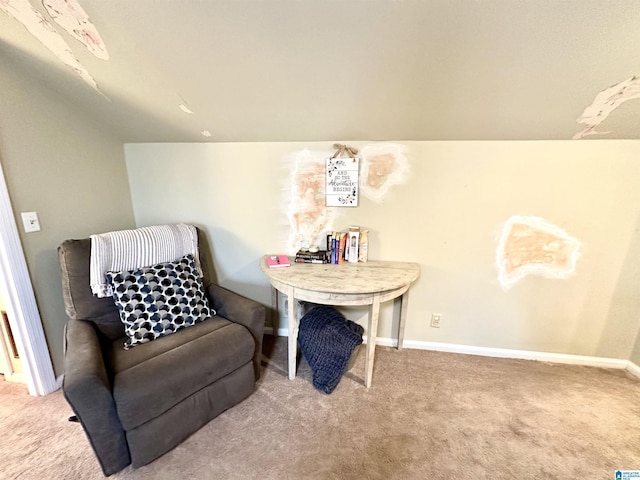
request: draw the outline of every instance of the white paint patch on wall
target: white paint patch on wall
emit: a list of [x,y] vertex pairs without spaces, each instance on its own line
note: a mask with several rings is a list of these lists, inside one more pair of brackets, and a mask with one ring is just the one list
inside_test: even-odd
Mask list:
[[614,110],[627,101],[638,98],[640,98],[640,77],[633,76],[625,80],[602,91],[596,96],[592,104],[588,106],[577,120],[577,123],[587,125],[582,130],[574,135],[573,139],[579,139],[589,135],[605,134],[610,132],[598,132],[595,130]]
[[43,0],[42,3],[51,18],[81,43],[95,56],[103,60],[109,60],[109,55],[107,49],[96,27],[91,21],[86,13],[76,0]]
[[98,92],[102,94],[99,89],[94,79],[74,55],[69,46],[56,30],[51,23],[46,20],[43,15],[32,6],[28,0],[0,0],[0,9],[24,25],[30,33],[36,37],[39,41],[53,53],[66,65],[71,68],[88,84]]
[[291,172],[289,182],[285,189],[286,200],[285,210],[289,222],[290,230],[287,246],[288,253],[293,254],[302,246],[316,245],[320,243],[321,235],[332,228],[336,213],[336,208],[326,206],[325,193],[325,161],[331,155],[326,152],[310,151],[306,149],[291,155],[285,159],[285,167]]
[[370,144],[361,149],[360,156],[363,158],[360,181],[360,190],[363,195],[372,200],[378,202],[382,201],[392,186],[405,182],[409,176],[410,169],[408,160],[406,156],[406,147],[398,144]]
[[497,251],[497,264],[499,271],[499,282],[506,291],[527,275],[540,275],[548,278],[565,279],[573,275],[579,254],[580,242],[567,234],[564,230],[538,217],[517,215],[510,218],[504,226]]
[[[294,153],[284,160],[284,165],[291,173],[289,184],[285,185],[285,195],[284,206],[290,226],[290,230],[287,248],[288,254],[294,254],[301,246],[316,245],[322,247],[325,233],[334,229],[334,222],[340,212],[339,207],[326,206],[326,160],[333,155],[328,151],[311,151],[305,150]],[[382,202],[392,186],[402,183],[408,178],[410,169],[405,146],[398,144],[366,144],[360,151],[361,160],[360,164],[359,187],[361,193],[376,202]]]

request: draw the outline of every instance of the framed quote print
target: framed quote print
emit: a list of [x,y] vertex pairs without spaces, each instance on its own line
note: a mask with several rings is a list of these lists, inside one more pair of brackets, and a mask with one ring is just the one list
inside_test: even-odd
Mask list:
[[330,158],[326,160],[326,184],[325,188],[326,200],[326,206],[349,207],[354,207],[358,206],[359,187],[359,157],[348,157],[344,158]]

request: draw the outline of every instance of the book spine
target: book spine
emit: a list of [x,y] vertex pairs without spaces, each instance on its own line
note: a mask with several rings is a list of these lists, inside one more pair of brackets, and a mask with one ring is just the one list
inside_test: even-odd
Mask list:
[[332,252],[331,263],[336,265],[337,261],[339,250],[337,247],[337,240],[336,235],[332,235]]
[[365,230],[360,231],[359,244],[359,250],[358,252],[359,262],[368,262],[368,244],[369,230]]
[[354,263],[358,263],[358,257],[359,237],[360,233],[359,228],[353,226],[349,228],[348,238],[347,241],[349,242],[349,246],[348,261]]

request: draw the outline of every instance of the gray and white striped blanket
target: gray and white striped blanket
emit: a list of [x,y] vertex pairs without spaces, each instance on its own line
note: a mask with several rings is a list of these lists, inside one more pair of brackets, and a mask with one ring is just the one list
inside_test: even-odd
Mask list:
[[197,229],[193,226],[182,224],[143,227],[135,229],[110,232],[91,236],[90,283],[92,293],[98,297],[106,297],[114,295],[110,285],[106,284],[105,274],[109,271],[131,270],[138,268],[176,260],[188,254],[193,254],[198,272],[203,275],[198,253]]

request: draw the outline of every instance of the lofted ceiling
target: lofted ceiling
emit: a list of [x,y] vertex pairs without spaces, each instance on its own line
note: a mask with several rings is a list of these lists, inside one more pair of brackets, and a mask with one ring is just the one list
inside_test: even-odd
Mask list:
[[[512,140],[569,139],[599,132],[587,138],[640,139],[640,79],[633,77],[640,74],[640,2],[632,0],[91,0],[0,0],[0,76],[6,67],[39,80],[45,89],[91,114],[124,142],[209,142],[364,140]],[[28,27],[34,18],[51,29],[34,35]],[[67,32],[80,18],[85,41]]]

